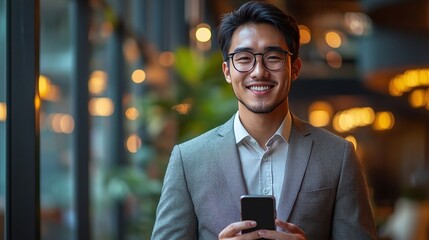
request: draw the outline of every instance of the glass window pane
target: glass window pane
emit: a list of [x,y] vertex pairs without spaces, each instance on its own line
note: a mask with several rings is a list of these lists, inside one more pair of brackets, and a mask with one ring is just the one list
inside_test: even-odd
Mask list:
[[40,177],[41,225],[42,239],[48,240],[61,239],[65,240],[72,239],[74,235],[73,184],[72,134],[74,129],[74,120],[72,115],[71,82],[71,69],[72,59],[70,25],[69,2],[65,0],[40,0],[41,37],[40,42],[40,67],[39,90],[42,101],[40,116],[40,155]]
[[122,129],[118,124],[121,105],[116,102],[115,97],[120,93],[116,86],[118,80],[117,76],[121,74],[121,53],[120,42],[115,36],[112,22],[105,19],[105,14],[96,8],[92,17],[90,37],[92,51],[91,56],[90,76],[88,84],[89,88],[89,109],[90,119],[91,173],[90,177],[91,195],[91,212],[92,230],[93,238],[97,240],[106,239],[106,240],[117,239],[122,234],[120,229],[125,225],[125,221],[121,221],[122,209],[121,204],[117,201],[124,193],[124,184],[120,180],[111,182],[107,180],[117,162],[117,157],[122,148],[123,144],[119,145],[115,144],[122,138],[118,134]]
[[6,140],[6,85],[5,87],[6,79],[5,70],[6,48],[6,11],[5,0],[0,0],[0,240],[4,239],[5,199],[5,176],[6,144],[5,142]]

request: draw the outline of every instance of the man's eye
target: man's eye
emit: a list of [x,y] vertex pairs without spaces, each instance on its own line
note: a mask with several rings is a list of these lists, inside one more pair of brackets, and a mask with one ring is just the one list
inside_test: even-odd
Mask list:
[[282,61],[282,57],[280,57],[276,55],[271,55],[273,56],[268,56],[266,59],[266,61]]
[[245,63],[253,61],[253,58],[251,56],[247,55],[237,55],[236,57],[235,55],[235,60],[236,62]]
[[240,57],[239,57],[235,60],[240,61],[251,61],[251,58],[246,56],[242,56]]

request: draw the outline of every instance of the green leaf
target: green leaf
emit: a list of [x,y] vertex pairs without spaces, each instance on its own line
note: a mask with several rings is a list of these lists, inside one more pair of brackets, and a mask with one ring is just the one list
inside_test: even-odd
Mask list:
[[176,58],[176,62],[175,66],[178,73],[180,77],[190,85],[197,85],[200,80],[202,69],[203,64],[204,66],[204,60],[196,51],[189,48],[182,48],[184,47],[176,49],[178,50],[175,52]]

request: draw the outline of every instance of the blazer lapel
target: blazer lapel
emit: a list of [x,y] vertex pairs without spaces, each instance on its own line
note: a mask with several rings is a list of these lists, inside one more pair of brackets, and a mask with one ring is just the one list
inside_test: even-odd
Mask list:
[[230,120],[219,128],[218,133],[219,138],[216,139],[218,148],[217,152],[218,154],[218,162],[224,174],[227,183],[227,187],[232,196],[232,200],[240,210],[240,197],[245,194],[247,194],[247,190],[245,184],[239,157],[238,150],[237,150],[233,128],[234,116]]
[[285,175],[283,183],[282,190],[278,205],[278,218],[286,221],[289,217],[300,189],[303,178],[308,164],[310,153],[312,148],[313,140],[306,136],[310,134],[310,132],[302,121],[297,118],[298,117],[293,116],[292,126],[290,140],[288,154],[285,171]]

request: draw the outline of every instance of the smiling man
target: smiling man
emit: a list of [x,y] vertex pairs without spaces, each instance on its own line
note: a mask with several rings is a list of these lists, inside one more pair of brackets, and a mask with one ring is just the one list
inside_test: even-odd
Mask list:
[[[222,18],[218,31],[218,39],[224,58],[222,69],[227,83],[231,85],[238,101],[238,112],[224,124],[198,137],[178,145],[173,149],[165,178],[152,239],[289,239],[376,239],[375,229],[371,211],[366,183],[362,167],[356,157],[352,144],[325,130],[316,128],[294,116],[289,110],[288,96],[294,81],[298,78],[302,63],[299,57],[299,32],[297,24],[293,18],[274,6],[263,2],[249,2]],[[240,197],[246,194],[275,196],[276,202],[276,230],[263,229],[243,234],[242,230],[251,229],[258,224],[254,221],[240,221]]]

